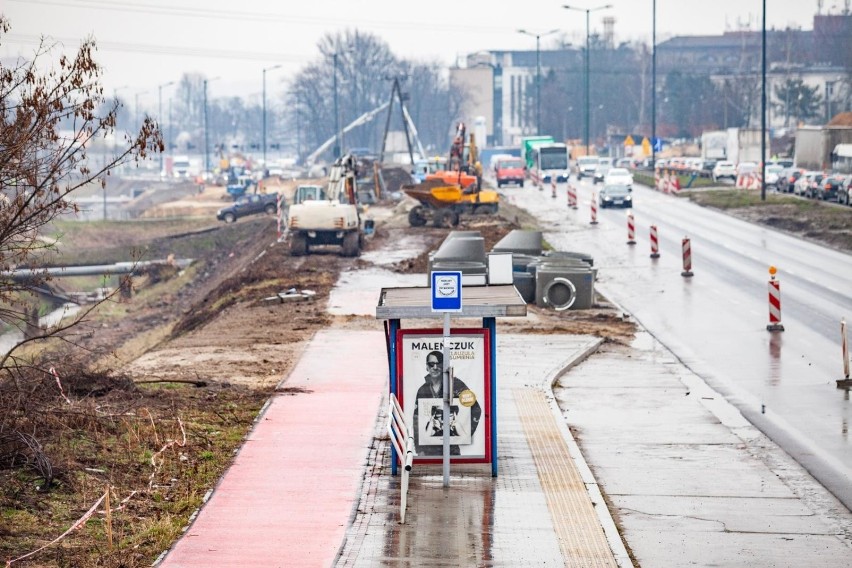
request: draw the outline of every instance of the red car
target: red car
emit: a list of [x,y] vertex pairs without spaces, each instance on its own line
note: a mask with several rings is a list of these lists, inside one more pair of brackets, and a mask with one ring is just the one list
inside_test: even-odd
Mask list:
[[523,188],[525,175],[524,162],[519,158],[499,160],[495,166],[495,174],[497,186],[499,188],[507,184],[516,184]]

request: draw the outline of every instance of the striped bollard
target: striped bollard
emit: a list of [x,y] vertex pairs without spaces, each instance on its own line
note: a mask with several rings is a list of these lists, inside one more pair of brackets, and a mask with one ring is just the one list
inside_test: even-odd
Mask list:
[[627,245],[636,245],[635,236],[635,227],[634,218],[632,213],[627,213],[627,222],[628,236]]
[[577,210],[577,197],[576,188],[572,185],[568,185],[568,205],[573,209]]
[[840,340],[843,351],[843,378],[837,381],[837,388],[842,389],[849,389],[852,385],[852,379],[849,378],[849,345],[846,341],[846,319],[840,319]]
[[594,225],[598,224],[597,217],[597,201],[598,199],[597,192],[595,192],[592,197],[591,206],[591,217],[590,224]]
[[843,371],[845,380],[848,381],[850,380],[850,366],[848,346],[847,337],[846,324],[845,319],[841,319],[841,338],[842,344],[843,366]]
[[850,379],[850,366],[845,319],[841,319],[841,339],[842,345],[843,367],[844,378],[836,381],[838,388],[848,388],[852,387],[852,379]]
[[651,252],[650,257],[655,259],[660,257],[658,244],[657,225],[650,225],[650,240]]
[[557,196],[556,192],[557,184],[555,176],[551,180],[552,198],[556,198]]
[[765,327],[769,331],[784,331],[784,327],[781,322],[780,282],[774,278],[777,272],[776,266],[769,266],[770,279],[768,283],[769,301],[769,324]]
[[687,237],[682,238],[683,271],[681,273],[682,276],[687,277],[692,277],[693,275],[692,269],[691,246],[690,239]]

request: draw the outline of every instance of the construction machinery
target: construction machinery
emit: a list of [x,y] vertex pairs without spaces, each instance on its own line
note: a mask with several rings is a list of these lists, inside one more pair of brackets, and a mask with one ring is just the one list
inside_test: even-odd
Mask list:
[[401,186],[402,192],[420,202],[409,211],[408,219],[411,226],[418,227],[423,226],[430,222],[437,227],[458,225],[460,214],[495,214],[499,207],[499,197],[496,191],[481,188],[482,170],[478,158],[475,136],[471,133],[466,144],[466,129],[464,123],[460,122],[453,140],[445,169],[426,175],[425,180],[420,183]]
[[365,225],[372,229],[372,219],[362,223],[361,215],[356,196],[356,183],[357,171],[355,158],[349,153],[335,161],[330,173],[326,191],[299,191],[289,209],[288,222],[290,253],[293,257],[308,254],[314,245],[339,245],[341,255],[351,257],[358,256],[363,245]]

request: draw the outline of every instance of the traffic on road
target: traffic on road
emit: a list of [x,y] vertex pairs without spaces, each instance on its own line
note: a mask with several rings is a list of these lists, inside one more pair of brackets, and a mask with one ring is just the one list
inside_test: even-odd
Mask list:
[[[629,312],[694,371],[727,398],[750,421],[777,442],[848,507],[852,507],[852,443],[848,437],[852,413],[848,390],[836,388],[843,371],[840,331],[840,320],[852,312],[852,297],[848,293],[850,255],[777,231],[749,223],[638,184],[633,188],[629,205],[637,236],[635,245],[628,245],[625,211],[601,211],[598,224],[589,223],[589,208],[596,194],[602,209],[608,188],[600,191],[587,179],[571,179],[581,203],[577,210],[553,206],[552,199],[535,191],[514,197],[514,203],[531,211],[546,228],[546,239],[559,251],[566,247],[592,254],[599,272],[598,290]],[[782,333],[766,331],[769,315],[768,281],[780,281]],[[689,238],[694,277],[682,277],[682,240]],[[650,234],[653,230],[659,253],[654,259]],[[769,274],[772,266],[777,267],[777,277]]]

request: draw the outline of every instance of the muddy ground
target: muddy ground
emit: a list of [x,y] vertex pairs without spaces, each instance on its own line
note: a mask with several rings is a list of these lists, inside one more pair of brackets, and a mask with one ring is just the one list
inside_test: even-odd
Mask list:
[[[145,251],[146,258],[185,257],[197,259],[192,268],[160,284],[148,276],[137,279],[139,295],[128,304],[123,317],[102,322],[88,341],[100,367],[140,380],[190,379],[270,388],[286,377],[307,342],[317,330],[331,326],[382,329],[374,318],[361,316],[333,317],[325,309],[329,294],[341,271],[369,266],[362,258],[341,258],[333,247],[305,257],[290,257],[285,244],[276,242],[276,219],[266,216],[247,217],[230,226],[194,217],[186,231],[187,224],[158,223],[155,230],[130,231],[118,223],[112,235],[90,237],[85,232],[74,236],[76,254],[87,258],[96,250],[104,261],[112,261],[110,250],[126,251],[129,245]],[[770,203],[760,207],[726,208],[727,213],[812,239],[842,250],[852,250],[852,208],[814,204],[813,208]],[[540,333],[578,333],[596,335],[617,341],[629,340],[633,325],[625,323],[601,296],[595,310],[555,312],[530,306],[531,317],[518,321],[509,317],[498,325]],[[367,240],[366,251],[393,250],[396,244],[416,230],[423,252],[390,267],[400,273],[425,273],[427,252],[436,248],[446,235],[447,229],[409,227],[405,217],[410,204],[403,202],[376,206],[366,214],[377,219],[377,231]],[[479,230],[485,239],[486,250],[513,228],[535,228],[535,221],[523,211],[504,206],[499,215],[463,217],[457,230]],[[212,212],[222,204],[222,188],[209,188],[202,194],[151,209],[147,218],[158,218],[163,210],[198,215],[199,210]],[[275,295],[286,290],[309,291],[314,294],[303,301],[280,302]],[[295,182],[268,189],[288,194]],[[100,245],[104,240],[116,244],[109,250]]]
[[[213,250],[206,251],[184,286],[157,296],[155,302],[132,304],[124,318],[98,330],[93,338],[101,355],[100,364],[139,380],[191,379],[242,384],[268,389],[286,377],[307,341],[317,330],[331,326],[354,328],[381,329],[381,323],[371,317],[352,316],[336,317],[325,313],[329,294],[340,272],[370,265],[365,260],[339,257],[334,246],[305,257],[290,257],[285,244],[275,242],[275,220],[268,217],[246,218],[231,226],[216,227],[215,232],[231,235]],[[588,333],[625,341],[632,333],[632,324],[626,324],[601,300],[600,309],[589,312],[556,313],[530,306],[537,316],[527,323],[509,322],[504,325],[536,332]],[[381,219],[374,235],[368,238],[365,251],[392,250],[395,244],[413,231],[405,221],[405,213],[388,208],[374,208],[373,214]],[[511,229],[520,228],[521,211],[488,218],[463,218],[457,230],[480,230],[488,249]],[[417,229],[423,253],[395,264],[390,269],[402,273],[425,273],[427,252],[438,247],[448,230],[428,227]],[[304,301],[280,301],[276,294],[290,290],[312,292]],[[174,248],[184,248],[182,241],[201,240],[203,234],[170,239]],[[140,335],[150,335],[150,341],[139,341]],[[165,246],[160,241],[150,247],[155,249]],[[140,280],[140,288],[148,283]]]
[[[383,329],[372,316],[332,316],[326,309],[330,293],[341,271],[370,267],[366,258],[341,258],[333,248],[303,257],[289,257],[286,244],[277,242],[277,220],[267,216],[248,217],[228,226],[214,220],[215,210],[223,205],[222,188],[209,188],[202,193],[153,207],[143,220],[130,223],[80,224],[66,227],[60,250],[64,262],[110,263],[129,259],[194,258],[190,268],[165,267],[134,277],[134,296],[127,302],[108,302],[86,323],[76,341],[85,349],[50,360],[74,395],[96,413],[107,407],[125,409],[122,418],[105,421],[99,413],[91,422],[98,436],[74,435],[87,443],[64,454],[59,450],[68,445],[68,422],[54,427],[58,438],[42,440],[56,459],[56,486],[47,494],[36,487],[32,473],[0,467],[0,510],[11,512],[0,518],[0,558],[11,558],[35,549],[63,532],[88,507],[97,488],[109,483],[116,500],[130,497],[124,517],[116,516],[117,529],[125,532],[125,547],[107,551],[99,525],[76,534],[73,541],[41,554],[30,566],[146,566],[171,543],[224,469],[263,402],[292,369],[310,338],[322,328]],[[557,312],[530,306],[528,318],[507,318],[497,323],[500,332],[591,334],[625,345],[632,339],[635,326],[601,296],[593,310]],[[448,229],[408,227],[405,204],[390,203],[367,212],[378,220],[375,234],[367,239],[366,251],[392,251],[415,231],[423,251],[389,266],[399,273],[425,273],[427,252],[439,246]],[[736,214],[818,240],[821,235],[852,235],[852,208],[832,213],[829,225],[821,209],[775,207],[759,212],[755,209],[734,210]],[[512,228],[535,229],[535,219],[506,205],[498,216],[463,217],[458,230],[480,230],[489,248]],[[148,458],[167,435],[177,438],[185,424],[187,444],[165,451],[163,460],[153,471]],[[279,292],[309,291],[304,300],[280,301]],[[54,390],[48,390],[53,414],[67,407]],[[823,241],[842,250],[852,250],[852,238]],[[80,411],[76,407],[67,415],[74,428],[80,428]],[[119,459],[113,448],[126,446],[127,456]]]

